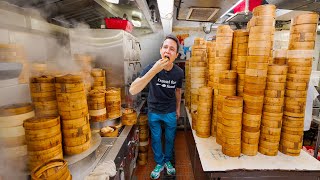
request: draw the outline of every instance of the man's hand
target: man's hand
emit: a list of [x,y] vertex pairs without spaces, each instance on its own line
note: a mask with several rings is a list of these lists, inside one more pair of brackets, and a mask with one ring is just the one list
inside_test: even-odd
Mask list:
[[176,110],[176,119],[178,120],[180,117],[180,107],[179,110]]
[[156,62],[152,68],[152,70],[153,70],[157,73],[164,69],[164,67],[168,65],[169,61],[169,59],[167,58],[163,58],[165,59],[161,59]]

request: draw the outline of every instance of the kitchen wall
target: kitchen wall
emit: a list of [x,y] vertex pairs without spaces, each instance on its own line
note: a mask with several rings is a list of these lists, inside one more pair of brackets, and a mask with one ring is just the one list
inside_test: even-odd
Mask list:
[[149,64],[161,58],[159,50],[160,50],[160,47],[164,39],[163,31],[161,29],[161,31],[145,35],[137,37],[139,42],[140,42],[141,48],[141,54],[140,52],[141,62],[142,68],[146,67]]

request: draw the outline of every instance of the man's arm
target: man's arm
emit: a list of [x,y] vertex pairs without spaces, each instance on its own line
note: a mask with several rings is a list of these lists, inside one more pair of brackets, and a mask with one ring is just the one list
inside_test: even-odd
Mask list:
[[141,78],[137,78],[131,85],[129,91],[132,95],[134,95],[142,91],[155,75],[161,71],[168,63],[168,60],[164,60],[160,59],[161,60],[158,60],[148,72],[143,76]]
[[181,88],[177,88],[175,92],[176,96],[176,115],[178,120],[180,117],[180,112],[181,98]]

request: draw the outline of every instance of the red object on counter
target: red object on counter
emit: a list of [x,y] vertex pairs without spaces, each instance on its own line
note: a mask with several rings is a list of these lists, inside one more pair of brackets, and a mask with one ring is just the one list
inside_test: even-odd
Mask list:
[[[312,156],[314,156],[314,146],[303,146],[303,150],[305,151]],[[320,162],[320,150],[318,152],[318,156],[317,158]]]
[[133,27],[132,23],[127,20],[122,19],[118,18],[104,18],[106,26],[106,28],[111,29],[120,29],[124,30],[128,32],[132,32],[133,28]]
[[[258,6],[262,4],[262,0],[249,0],[249,11],[253,12],[252,11],[253,9]],[[245,9],[245,0],[242,2],[232,10],[234,10],[234,13],[241,12],[243,12]]]

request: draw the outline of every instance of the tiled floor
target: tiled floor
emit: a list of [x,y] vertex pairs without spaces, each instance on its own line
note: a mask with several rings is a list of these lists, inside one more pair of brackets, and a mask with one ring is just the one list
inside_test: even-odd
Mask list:
[[[160,178],[158,179],[166,179],[187,180],[194,180],[191,162],[189,156],[186,140],[184,133],[182,130],[178,130],[176,135],[174,152],[175,150],[174,161],[176,162],[172,162],[174,165],[176,169],[176,175],[174,176],[168,176],[165,171],[162,172]],[[139,165],[137,165],[136,172],[135,170],[134,177],[138,180],[145,180],[150,179],[150,174],[156,165],[153,158],[153,153],[150,145],[148,153],[148,160],[147,164],[143,166]]]

